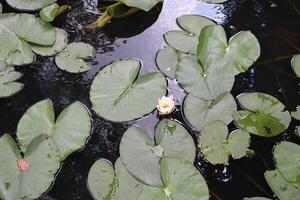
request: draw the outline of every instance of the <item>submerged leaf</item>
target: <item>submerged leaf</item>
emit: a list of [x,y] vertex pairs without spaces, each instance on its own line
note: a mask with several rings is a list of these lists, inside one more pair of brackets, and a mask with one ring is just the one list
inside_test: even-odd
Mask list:
[[14,8],[21,10],[27,10],[29,11],[38,10],[47,6],[57,1],[58,0],[6,0],[9,5]]
[[53,4],[52,4],[42,9],[39,13],[39,14],[41,18],[42,19],[47,22],[51,22],[55,19],[57,11],[58,11],[59,7],[60,6],[56,3],[55,3]]
[[90,45],[85,43],[79,42],[81,43],[72,43],[68,44],[66,48],[63,51],[56,55],[55,60],[57,67],[63,70],[67,71],[71,73],[78,73],[87,71],[91,68],[89,64],[82,59],[84,59],[95,55],[95,49]]
[[163,75],[156,72],[148,73],[138,78],[138,75],[141,68],[141,64],[139,60],[131,59],[129,60],[125,60],[117,61],[107,66],[98,73],[93,82],[91,87],[90,94],[93,110],[100,115],[100,116],[112,121],[130,121],[142,117],[155,109],[158,99],[166,94],[167,83]]
[[11,96],[21,91],[24,85],[22,83],[14,82],[16,81],[22,77],[22,74],[19,72],[15,71],[13,67],[7,67],[1,71],[0,72],[0,98],[7,97]]
[[292,68],[296,75],[300,78],[300,55],[295,55],[292,60],[291,63]]
[[223,164],[228,165],[229,158],[231,155],[233,159],[239,159],[245,156],[249,150],[250,142],[250,135],[246,132],[239,129],[234,131],[228,136],[228,130],[227,125],[220,121],[215,121],[204,128],[199,139],[199,143],[200,149],[203,154],[207,160],[213,164]]
[[181,160],[188,160],[189,162],[193,162],[195,158],[195,153],[196,151],[194,142],[192,138],[183,126],[174,121],[165,119],[160,121],[156,128],[156,142],[141,128],[134,126],[130,127],[124,134],[120,143],[120,156],[127,170],[136,178],[146,184],[153,186],[159,187],[163,185],[160,174],[160,160],[164,157],[168,157],[177,158]]

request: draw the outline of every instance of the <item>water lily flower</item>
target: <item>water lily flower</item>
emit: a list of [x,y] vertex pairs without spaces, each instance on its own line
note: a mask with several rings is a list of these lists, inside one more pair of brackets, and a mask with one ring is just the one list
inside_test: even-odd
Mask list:
[[23,159],[18,159],[17,162],[18,167],[20,171],[25,172],[29,170],[29,165],[27,161]]
[[175,107],[174,98],[173,100],[173,95],[171,95],[168,97],[164,96],[158,100],[158,103],[157,108],[159,112],[160,115],[165,115],[169,114],[174,111]]

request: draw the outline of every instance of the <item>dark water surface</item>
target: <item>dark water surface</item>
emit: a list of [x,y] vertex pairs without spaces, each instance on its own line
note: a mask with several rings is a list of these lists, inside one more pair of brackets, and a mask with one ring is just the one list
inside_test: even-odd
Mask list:
[[[20,118],[27,108],[38,101],[48,98],[52,100],[57,114],[72,102],[79,100],[91,108],[91,103],[89,99],[89,91],[91,83],[97,72],[107,64],[115,60],[123,58],[138,58],[143,61],[144,66],[141,72],[157,71],[155,60],[156,52],[165,45],[163,35],[166,31],[178,28],[174,19],[185,14],[199,14],[212,19],[225,26],[228,34],[230,36],[241,30],[251,30],[258,38],[262,47],[262,55],[258,62],[246,73],[237,76],[232,93],[235,97],[242,92],[255,91],[268,93],[280,99],[291,112],[300,102],[300,79],[295,76],[290,67],[290,60],[293,54],[300,52],[300,0],[231,0],[227,3],[219,5],[208,4],[195,0],[165,0],[164,6],[157,6],[149,13],[139,13],[124,20],[115,20],[104,29],[92,30],[79,30],[78,27],[86,25],[96,19],[99,13],[95,8],[97,4],[97,0],[61,0],[60,4],[67,3],[73,6],[71,10],[60,17],[55,21],[55,25],[64,28],[69,34],[70,41],[81,41],[91,43],[97,50],[97,57],[91,60],[93,67],[89,72],[78,74],[70,74],[59,69],[55,66],[53,58],[45,58],[39,57],[32,65],[18,68],[24,75],[20,81],[25,84],[24,89],[18,94],[10,98],[0,99],[0,135],[8,132],[13,134]],[[293,121],[289,129],[281,135],[271,139],[252,136],[252,148],[257,154],[252,158],[245,158],[230,162],[230,166],[213,166],[205,161],[199,153],[195,163],[207,180],[213,199],[220,200],[240,200],[244,197],[258,196],[273,197],[272,193],[264,180],[263,173],[268,169],[273,169],[272,148],[279,140],[289,140],[300,144],[300,139],[293,135],[297,122]],[[93,112],[93,133],[85,148],[81,151],[73,154],[64,162],[53,186],[40,200],[88,200],[92,199],[86,187],[86,178],[91,165],[99,158],[106,158],[114,162],[119,155],[118,147],[121,136],[131,124],[138,124],[146,128],[153,134],[155,124],[159,121],[156,112],[138,121],[125,124],[108,122],[98,117]],[[169,93],[174,95],[178,103],[178,110],[171,117],[184,123],[180,109],[180,103],[185,95],[175,82],[169,80]],[[189,129],[195,140],[200,133]],[[12,11],[5,4],[4,12]],[[271,6],[272,2],[276,3],[277,7]]]

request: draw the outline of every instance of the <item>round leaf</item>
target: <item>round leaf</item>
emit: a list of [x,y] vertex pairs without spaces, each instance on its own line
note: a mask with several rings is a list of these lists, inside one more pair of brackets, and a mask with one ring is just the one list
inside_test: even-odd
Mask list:
[[237,106],[234,97],[229,93],[224,93],[219,96],[213,100],[203,100],[196,97],[190,94],[187,95],[184,101],[183,105],[183,109],[184,115],[187,121],[194,127],[201,130],[207,125],[212,122],[219,120],[223,121],[227,125],[232,122],[233,118],[233,113],[237,110]]
[[60,6],[56,3],[52,4],[42,9],[39,13],[40,17],[45,21],[47,22],[51,22],[55,19],[57,11],[58,11],[59,7]]
[[22,75],[22,74],[18,72],[15,71],[14,68],[10,67],[8,67],[1,71],[0,72],[0,98],[7,97],[8,97],[17,93],[22,90],[23,86],[23,84],[22,83],[14,82],[16,81],[23,76]]
[[300,199],[300,190],[296,188],[287,182],[282,176],[278,170],[275,170],[271,171],[266,171],[264,175],[267,182],[270,187],[277,197],[281,200],[291,200]]
[[234,82],[234,76],[232,72],[226,68],[220,68],[217,66],[210,66],[207,68],[202,67],[197,59],[198,58],[186,57],[181,59],[179,64],[176,70],[176,78],[179,83],[186,92],[191,94],[201,99],[210,100],[217,98],[220,95],[231,90],[233,86]]
[[155,72],[146,74],[141,77],[137,78],[142,64],[137,60],[132,60],[123,60],[115,62],[107,66],[102,70],[98,74],[93,81],[90,92],[90,98],[93,105],[93,109],[101,116],[112,121],[127,121],[139,118],[151,112],[156,107],[158,99],[165,95],[167,86],[166,81],[163,75]]
[[282,142],[276,146],[274,150],[274,160],[275,158],[277,168],[285,179],[291,184],[298,188],[300,188],[300,160],[299,156],[300,150],[300,146],[296,144],[289,142]]
[[37,10],[45,7],[57,1],[57,0],[24,0],[6,0],[9,5],[14,8],[21,10],[26,10],[30,11],[33,10]]
[[166,43],[175,49],[181,52],[185,53],[189,53],[195,55],[197,52],[198,37],[197,37],[190,33],[183,31],[174,30],[167,32],[164,36]]
[[56,55],[55,60],[57,67],[63,70],[67,71],[71,73],[76,73],[88,71],[90,69],[90,65],[82,59],[84,59],[95,55],[95,50],[91,45],[84,43],[79,42],[81,43],[72,43],[67,46],[63,51]]
[[178,18],[177,17],[177,22],[180,27],[184,30],[195,35],[195,36],[199,37],[200,34],[202,29],[206,26],[211,25],[215,25],[215,23],[211,20],[205,17],[197,15],[185,15]]
[[64,50],[67,45],[68,41],[67,37],[67,33],[63,30],[58,28],[55,28],[56,32],[56,42],[51,46],[46,46],[36,45],[32,44],[31,46],[33,51],[38,54],[44,56],[51,56],[55,55],[63,50]]
[[257,60],[260,55],[260,45],[256,37],[249,31],[242,31],[233,36],[228,43],[226,33],[222,26],[216,25],[214,26],[207,26],[203,29],[199,38],[198,50],[197,55],[203,66],[208,66],[212,65],[225,66],[231,70],[235,74],[239,74],[240,72],[244,72]]
[[300,76],[300,55],[295,55],[292,60],[291,63],[292,68],[295,73],[299,78]]
[[36,17],[35,15],[22,13],[20,14],[10,13],[6,13],[1,15],[0,16],[0,23],[9,29],[13,32],[20,38],[24,41],[25,41],[36,44],[43,45],[53,45],[55,41],[55,37],[56,33],[54,27],[50,24]]
[[227,140],[228,140],[228,144],[227,148],[231,155],[233,159],[239,159],[245,156],[249,150],[248,148],[249,148],[251,140],[249,133],[246,132],[240,129],[234,130],[236,131],[231,132]]

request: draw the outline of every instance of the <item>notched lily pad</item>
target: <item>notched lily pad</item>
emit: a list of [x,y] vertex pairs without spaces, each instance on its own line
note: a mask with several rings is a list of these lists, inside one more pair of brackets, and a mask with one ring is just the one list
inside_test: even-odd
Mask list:
[[277,135],[281,133],[287,129],[290,123],[291,119],[290,113],[288,111],[284,111],[285,107],[278,99],[267,94],[254,92],[252,93],[247,93],[243,94],[238,97],[238,101],[242,108],[246,109],[248,111],[239,111],[234,114],[234,120],[238,126],[242,129],[246,130],[246,131],[259,136],[268,137],[272,137]]
[[274,149],[274,160],[275,158],[277,168],[285,179],[291,184],[299,189],[300,187],[300,160],[299,156],[300,152],[300,146],[294,143],[288,142],[281,142],[281,143],[277,145]]
[[300,78],[300,55],[295,55],[292,60],[291,63],[292,68],[296,75]]
[[29,200],[36,199],[42,195],[51,185],[60,166],[60,156],[59,151],[53,139],[49,138],[45,135],[40,135],[33,139],[28,146],[27,150],[22,156],[13,138],[9,134],[4,134],[0,139],[0,163],[1,161],[0,170],[0,196],[11,197],[11,199],[20,199]]
[[165,119],[157,123],[155,141],[141,128],[134,126],[130,127],[124,134],[120,143],[120,156],[127,170],[136,178],[146,184],[153,186],[159,187],[163,185],[160,174],[160,162],[162,157],[168,157],[177,158],[181,160],[187,160],[190,162],[194,162],[196,149],[194,141],[185,128],[177,122]]
[[0,72],[0,98],[9,97],[21,91],[22,90],[24,85],[22,83],[16,82],[16,81],[22,77],[22,74],[20,72],[14,71],[16,70],[12,67],[7,67],[1,71]]
[[218,120],[222,121],[227,125],[232,122],[233,118],[233,114],[237,111],[237,106],[234,97],[229,93],[224,93],[219,96],[213,100],[206,100],[200,99],[190,94],[187,95],[183,103],[183,111],[185,119],[194,127],[201,130],[210,123]]
[[102,199],[111,200],[122,200],[124,199],[137,200],[137,199],[141,193],[143,188],[143,184],[135,179],[126,169],[123,164],[120,158],[115,162],[115,169],[108,160],[100,159],[94,163],[89,172],[87,181],[89,190],[94,198],[94,199],[99,200],[104,200]]
[[83,59],[94,56],[95,54],[95,50],[91,45],[84,43],[81,42],[77,43],[70,43],[63,51],[56,55],[55,60],[57,67],[63,70],[67,71],[71,73],[78,73],[87,71],[91,68],[89,64],[83,60]]
[[234,131],[228,135],[228,130],[227,125],[220,121],[215,121],[204,128],[199,139],[199,146],[201,151],[205,157],[210,163],[215,164],[223,164],[228,165],[229,158],[231,157],[234,159],[239,159],[245,156],[249,150],[250,142],[250,134],[240,129]]
[[107,66],[98,73],[93,82],[91,87],[90,94],[93,110],[102,117],[112,121],[128,121],[140,118],[154,110],[157,104],[158,99],[166,94],[167,83],[165,77],[160,73],[154,72],[146,74],[138,78],[138,75],[141,68],[141,62],[134,59],[126,60],[117,61]]
[[6,0],[8,4],[12,7],[16,9],[29,11],[38,10],[43,8],[51,4],[56,2],[58,0]]
[[33,138],[42,133],[43,133],[53,138],[59,149],[62,159],[63,160],[75,151],[80,149],[84,146],[86,141],[90,134],[91,130],[91,121],[89,112],[85,106],[79,102],[75,102],[70,105],[61,112],[56,121],[52,103],[48,98],[35,104],[28,109],[19,121],[17,129],[17,134],[18,140],[20,144],[20,148],[25,152],[28,147],[28,145]]

